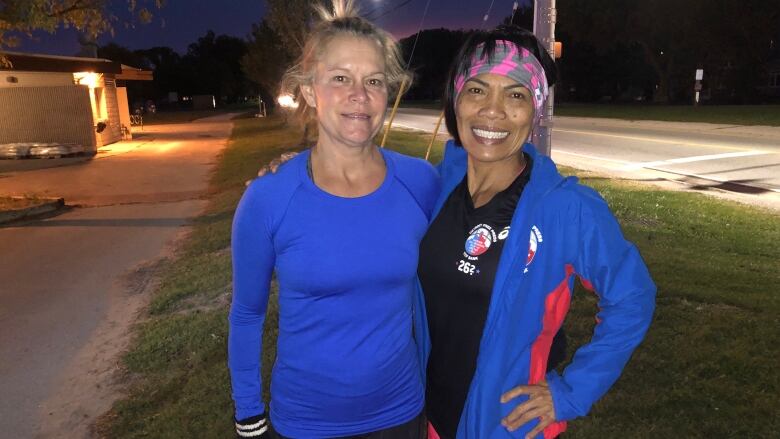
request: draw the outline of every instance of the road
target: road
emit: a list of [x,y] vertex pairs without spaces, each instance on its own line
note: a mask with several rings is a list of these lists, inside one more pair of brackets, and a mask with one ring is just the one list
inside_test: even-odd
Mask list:
[[[224,148],[232,125],[228,116],[187,124],[146,127],[137,139],[103,147],[94,159],[51,168],[57,161],[16,164],[25,171],[13,172],[7,162],[0,171],[0,194],[34,194],[64,197],[68,205],[77,207],[54,217],[0,228],[0,342],[0,437],[88,437],[88,425],[110,406],[116,391],[109,385],[116,370],[116,355],[126,346],[128,329],[149,297],[147,293],[160,257],[165,257],[188,221],[205,207],[204,191],[217,154]],[[32,166],[49,168],[31,170]]]
[[[557,117],[554,124],[552,150],[552,157],[557,163],[606,173],[622,178],[651,181],[658,180],[681,183],[689,189],[718,193],[737,200],[775,208],[780,207],[780,128],[731,126],[697,123],[638,121],[624,121],[609,119]],[[393,125],[431,132],[435,125],[438,111],[406,108],[399,110]]]

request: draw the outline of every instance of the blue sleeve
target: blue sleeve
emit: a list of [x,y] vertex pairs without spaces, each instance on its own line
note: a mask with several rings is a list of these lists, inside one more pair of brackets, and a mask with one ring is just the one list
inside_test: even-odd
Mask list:
[[267,204],[267,197],[263,197],[261,180],[256,180],[247,190],[239,203],[234,217],[232,231],[233,297],[229,317],[228,362],[231,376],[232,396],[235,403],[236,419],[240,420],[263,413],[264,407],[262,400],[261,365],[262,331],[267,307],[271,277],[275,263],[275,255],[272,240],[270,213],[274,211]]
[[432,164],[424,160],[410,157],[395,153],[393,156],[397,167],[396,172],[399,179],[413,197],[425,214],[430,222],[434,208],[441,191],[441,179],[439,174]]
[[597,324],[591,341],[577,350],[571,363],[560,377],[554,370],[547,374],[547,379],[552,393],[557,421],[564,421],[586,415],[595,401],[602,397],[618,378],[634,350],[643,339],[651,321],[655,305],[656,288],[636,247],[623,237],[618,223],[605,202],[595,191],[584,189],[584,201],[575,209],[571,239],[578,243],[574,261],[575,269],[585,285],[592,288],[598,296],[599,312],[597,316]]
[[427,216],[428,216],[429,222],[433,220],[432,218],[435,205],[441,193],[442,185],[440,174],[437,169],[426,162],[425,164],[426,172],[426,177],[425,192],[423,206]]

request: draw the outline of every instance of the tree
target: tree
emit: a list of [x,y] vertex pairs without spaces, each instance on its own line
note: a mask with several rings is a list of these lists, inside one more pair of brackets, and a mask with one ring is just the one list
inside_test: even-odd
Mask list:
[[[110,0],[3,0],[0,4],[0,49],[17,46],[20,40],[20,35],[29,35],[36,30],[43,30],[53,34],[60,26],[66,28],[74,28],[93,38],[100,34],[112,32],[113,26],[119,19],[109,11]],[[133,18],[143,23],[151,22],[152,14],[150,4],[157,9],[162,8],[166,0],[125,0]],[[0,54],[0,63],[4,65],[8,63],[7,59]]]
[[107,59],[138,68],[149,68],[149,65],[141,51],[134,51],[125,47],[112,42],[97,49],[97,57]]
[[241,61],[242,67],[247,77],[262,87],[267,97],[273,96],[286,69],[293,60],[291,53],[285,50],[278,35],[268,24],[265,19],[258,24],[253,25],[252,33],[247,44],[247,51]]
[[[110,43],[97,49],[97,57],[107,59],[137,68],[149,69],[152,68],[141,50],[134,51],[114,43]],[[143,102],[150,98],[157,98],[155,84],[158,80],[156,71],[154,77],[154,82],[140,81],[132,81],[128,83],[128,95],[131,104],[135,102]]]
[[[692,95],[694,70],[704,67],[710,89],[720,88],[749,100],[766,74],[765,68],[770,52],[772,36],[780,26],[780,12],[775,0],[747,0],[739,2],[732,0],[637,0],[628,2],[623,0],[570,0],[558,4],[557,33],[571,39],[563,42],[569,49],[562,62],[570,67],[572,62],[572,50],[590,48],[594,57],[616,59],[614,55],[623,48],[642,54],[642,63],[636,65],[636,69],[647,68],[654,76],[653,99],[658,102],[689,101]],[[602,79],[591,76],[596,82]]]
[[266,0],[268,7],[267,13],[265,19],[268,25],[277,35],[282,48],[287,51],[292,59],[297,58],[302,49],[312,21],[313,5],[320,3],[316,0]]
[[248,78],[263,88],[266,98],[274,96],[278,87],[281,77],[294,60],[299,57],[312,22],[313,5],[318,3],[314,0],[267,0],[268,9],[265,18],[253,26],[253,30],[248,42],[246,54],[241,61],[242,68]]
[[517,8],[512,15],[505,17],[502,21],[503,24],[514,24],[533,32],[534,18],[534,2],[532,1],[525,1],[519,2]]
[[[415,77],[412,87],[406,96],[412,99],[437,99],[442,97],[447,75],[453,60],[468,35],[468,31],[460,30],[451,30],[443,29],[430,29],[421,31],[410,65]],[[403,51],[404,60],[409,60],[417,33],[399,41]]]
[[167,99],[169,92],[182,92],[186,79],[186,73],[182,64],[182,57],[170,47],[157,47],[140,50],[134,52],[143,58],[143,63],[154,71],[154,95],[156,99]]
[[182,59],[182,65],[183,71],[188,79],[189,88],[186,92],[194,94],[213,94],[220,101],[233,101],[250,93],[246,78],[241,68],[241,60],[246,52],[246,42],[240,38],[224,35],[215,35],[213,31],[208,31],[205,36],[199,38],[196,42],[189,45],[187,53]]

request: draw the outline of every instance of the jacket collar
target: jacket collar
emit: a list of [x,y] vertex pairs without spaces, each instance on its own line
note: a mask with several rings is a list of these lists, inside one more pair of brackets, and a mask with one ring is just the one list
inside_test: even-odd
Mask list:
[[[531,177],[520,198],[511,222],[511,232],[503,248],[493,287],[490,305],[481,343],[481,349],[491,333],[496,320],[495,315],[498,311],[497,304],[503,300],[505,285],[509,279],[520,280],[516,277],[522,275],[527,255],[530,229],[539,219],[537,215],[542,199],[556,187],[576,183],[577,179],[573,177],[564,178],[558,171],[553,161],[548,157],[539,153],[533,144],[525,143],[522,148],[532,159]],[[466,173],[468,156],[464,148],[449,139],[445,146],[444,158],[439,165],[443,183],[442,192],[436,204],[433,219],[438,214],[444,203],[457,185],[461,182]]]
[[[550,158],[539,153],[533,144],[525,143],[522,148],[532,159],[533,167],[530,180],[523,193],[523,198],[535,198],[544,194],[561,183],[565,178],[559,174],[555,165]],[[466,173],[468,157],[464,148],[450,139],[445,145],[444,156],[440,166],[443,185],[441,194],[435,206],[434,217],[439,211],[450,194],[462,180]]]

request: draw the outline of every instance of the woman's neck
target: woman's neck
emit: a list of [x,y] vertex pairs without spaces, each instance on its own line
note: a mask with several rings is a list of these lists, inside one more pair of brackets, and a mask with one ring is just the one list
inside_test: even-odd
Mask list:
[[381,153],[376,145],[371,144],[364,147],[337,147],[319,142],[311,149],[311,176],[316,185],[327,192],[344,197],[359,197],[372,192],[378,188],[384,180],[386,172],[384,160]]
[[479,162],[469,157],[467,169],[467,179],[469,192],[474,206],[480,207],[486,204],[498,193],[509,187],[512,183],[525,168],[526,164],[525,158],[522,152],[518,152],[518,154],[504,160],[495,162]]

